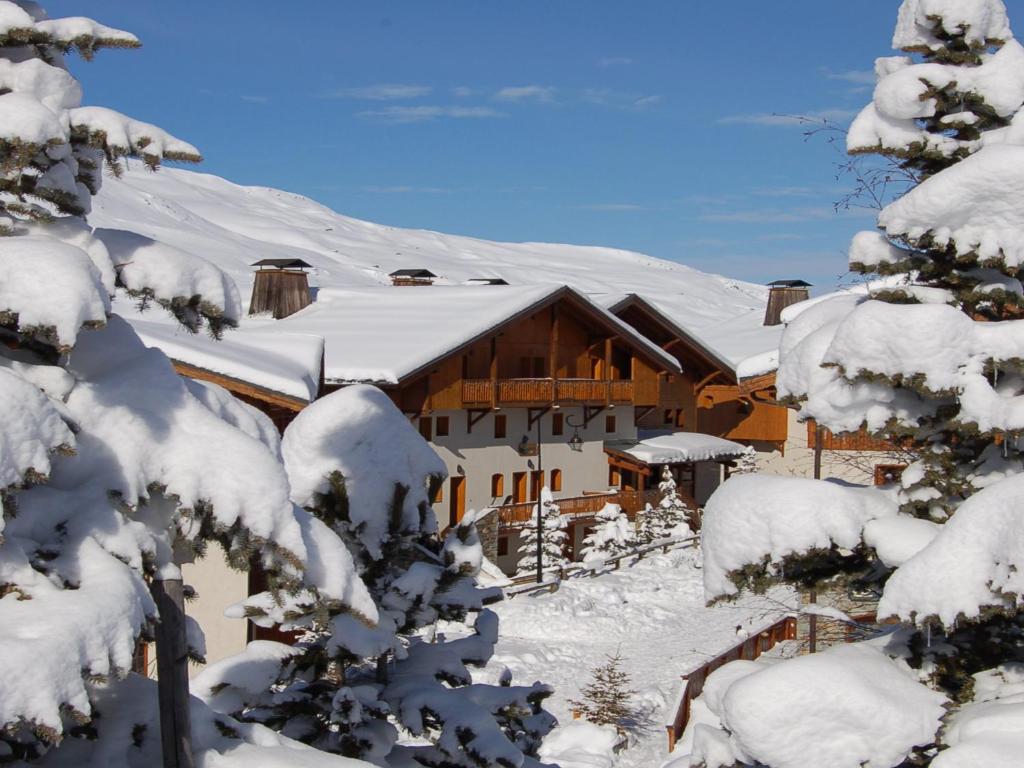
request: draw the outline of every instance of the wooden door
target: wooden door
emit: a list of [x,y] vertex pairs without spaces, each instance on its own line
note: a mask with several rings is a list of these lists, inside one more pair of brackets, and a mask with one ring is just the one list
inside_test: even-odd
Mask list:
[[530,474],[530,501],[535,501],[539,499],[544,477],[543,471],[532,471]]
[[457,476],[451,478],[449,504],[450,510],[449,525],[456,525],[463,517],[465,513],[465,477]]
[[513,503],[521,503],[527,501],[527,476],[525,472],[515,472],[513,475]]

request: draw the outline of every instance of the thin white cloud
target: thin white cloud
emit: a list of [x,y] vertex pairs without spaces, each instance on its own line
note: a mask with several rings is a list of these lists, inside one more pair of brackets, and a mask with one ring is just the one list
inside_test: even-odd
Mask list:
[[432,121],[441,118],[466,119],[483,119],[504,117],[503,113],[488,107],[434,106],[426,105],[422,106],[392,106],[377,110],[368,110],[355,113],[358,118],[393,123],[416,123]]
[[514,86],[502,88],[494,94],[494,99],[501,101],[516,102],[533,101],[547,103],[553,102],[557,91],[553,86],[529,85],[525,86]]
[[832,122],[841,123],[857,115],[856,111],[837,108],[831,108],[822,110],[805,112],[801,114],[759,113],[725,116],[715,121],[721,125],[748,125],[771,126],[809,126],[817,123]]
[[436,187],[427,187],[404,185],[396,185],[394,186],[366,186],[361,189],[366,192],[376,194],[416,194],[439,195],[452,194],[455,190],[450,188]]
[[870,70],[851,70],[836,72],[831,71],[827,68],[823,68],[822,73],[827,79],[847,82],[856,85],[874,85],[876,81],[876,76],[874,72]]
[[625,92],[601,88],[589,88],[583,90],[580,95],[580,99],[586,103],[614,108],[640,111],[656,105],[663,101],[663,97],[658,94],[648,94]]
[[620,56],[614,56],[610,57],[605,57],[598,60],[597,65],[602,68],[607,68],[619,66],[627,66],[633,63],[633,59],[628,57]]
[[703,221],[723,223],[797,223],[828,220],[843,217],[873,216],[871,211],[837,211],[831,206],[821,206],[819,207],[804,207],[789,209],[757,209],[705,212],[701,213],[698,218]]
[[266,96],[254,95],[241,95],[240,99],[246,102],[257,104],[266,104],[270,102],[270,98]]
[[321,94],[320,98],[335,99],[346,99],[380,101],[387,101],[413,99],[430,95],[433,90],[430,86],[403,84],[376,84],[366,86],[334,89]]
[[624,212],[645,210],[643,206],[637,204],[625,203],[599,203],[597,204],[589,204],[574,206],[574,209],[579,210],[606,212]]
[[821,195],[820,191],[814,189],[810,187],[794,186],[780,186],[778,187],[766,187],[756,188],[752,190],[752,194],[757,196],[778,197],[815,197]]
[[460,98],[465,98],[473,95],[473,89],[465,86],[461,86],[451,89],[453,96]]

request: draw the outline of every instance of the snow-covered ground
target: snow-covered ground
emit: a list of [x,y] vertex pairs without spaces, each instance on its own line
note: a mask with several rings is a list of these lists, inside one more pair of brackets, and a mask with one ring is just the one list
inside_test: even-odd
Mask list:
[[489,682],[495,681],[506,666],[519,684],[539,679],[556,687],[547,707],[563,725],[573,722],[569,700],[581,698],[581,689],[591,680],[591,670],[619,650],[624,660],[623,668],[631,677],[638,723],[631,733],[631,745],[618,756],[616,768],[655,768],[669,758],[664,724],[681,684],[680,676],[741,641],[736,628],[742,627],[741,633],[755,631],[775,621],[796,595],[787,589],[778,589],[765,597],[747,596],[734,603],[706,608],[698,550],[684,549],[650,556],[616,571],[602,572],[599,576],[568,579],[554,594],[543,591],[515,597],[495,606],[501,622],[501,633],[494,658],[481,675]]

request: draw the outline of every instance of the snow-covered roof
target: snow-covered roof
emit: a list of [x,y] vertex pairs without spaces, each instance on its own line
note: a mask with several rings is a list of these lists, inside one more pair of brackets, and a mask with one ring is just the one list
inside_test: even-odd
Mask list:
[[404,288],[388,287],[320,290],[315,303],[288,318],[276,321],[249,321],[248,326],[289,333],[314,334],[325,341],[325,380],[338,383],[361,382],[397,384],[422,371],[440,359],[481,338],[499,326],[561,298],[567,298],[605,324],[616,329],[619,336],[645,356],[662,364],[668,370],[678,370],[677,362],[636,331],[571,288],[557,285],[534,286],[432,286],[429,290],[413,291]]
[[[763,294],[749,291],[752,286],[736,282],[734,286],[736,298],[743,306],[724,317],[714,297],[685,291],[667,292],[660,290],[647,290],[632,292],[649,306],[674,324],[678,330],[730,372],[735,373],[738,364],[748,357],[777,348],[783,330],[782,326],[763,326],[767,288]],[[607,293],[593,297],[605,307],[617,307],[629,299],[629,293]]]
[[309,334],[257,331],[247,327],[226,332],[220,341],[204,335],[192,334],[180,326],[165,321],[162,310],[154,309],[141,315],[119,302],[116,309],[132,326],[146,345],[160,349],[171,359],[278,393],[310,402],[318,396],[320,368],[324,347],[322,338]]
[[710,435],[688,432],[668,432],[641,432],[639,441],[610,441],[605,445],[611,449],[628,455],[647,465],[656,465],[732,459],[742,455],[747,449],[745,445]]
[[672,317],[663,309],[657,306],[642,295],[635,293],[627,294],[601,294],[593,296],[594,301],[616,314],[627,307],[633,305],[640,306],[659,321],[671,333],[680,338],[686,339],[702,353],[707,357],[710,362],[731,375],[734,371],[733,363],[725,359],[715,350],[691,331],[683,327],[676,319]]

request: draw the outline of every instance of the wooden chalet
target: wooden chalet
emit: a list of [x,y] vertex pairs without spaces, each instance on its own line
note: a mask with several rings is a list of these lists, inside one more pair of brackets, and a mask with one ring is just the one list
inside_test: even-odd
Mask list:
[[399,269],[389,274],[393,286],[428,286],[432,285],[437,276],[429,270],[421,268],[412,268],[410,269]]
[[648,300],[636,294],[629,294],[612,302],[607,308],[674,357],[683,373],[668,376],[661,389],[657,405],[641,414],[638,424],[646,428],[672,428],[711,435],[763,449],[783,450],[787,437],[787,410],[774,403],[774,398],[761,390],[746,389],[737,379],[735,367]]

